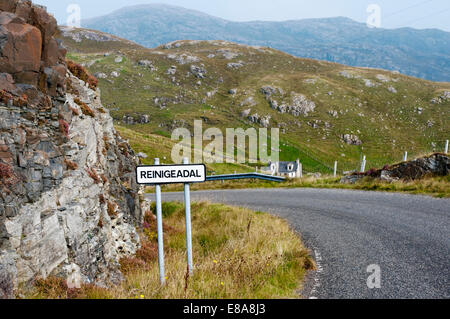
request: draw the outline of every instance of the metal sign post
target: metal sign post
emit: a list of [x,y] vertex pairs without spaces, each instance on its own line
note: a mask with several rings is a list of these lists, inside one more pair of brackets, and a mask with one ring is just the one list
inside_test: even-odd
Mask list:
[[[161,199],[161,188],[160,184],[156,184],[155,188],[156,196],[157,223],[157,228],[158,250],[158,258],[159,266],[160,282],[163,286],[165,282],[165,274],[164,259],[163,236],[162,210]],[[160,163],[158,158],[155,158],[154,163],[155,165],[159,165]]]
[[363,156],[363,159],[361,165],[361,170],[359,171],[364,172],[365,172],[366,162],[366,156]]
[[[193,263],[192,244],[191,221],[191,217],[190,194],[190,184],[185,182],[184,187],[185,210],[186,237],[187,259],[189,274],[192,275],[193,271]],[[183,164],[187,165],[189,162],[188,158],[183,158]]]
[[183,183],[185,191],[186,236],[187,258],[189,273],[192,274],[193,270],[192,243],[191,220],[190,193],[190,183],[206,182],[206,166],[203,164],[188,164],[188,158],[183,158],[183,165],[160,165],[159,159],[155,158],[154,165],[150,166],[138,166],[136,170],[136,179],[138,184],[149,185],[155,185],[156,189],[157,230],[158,234],[158,255],[160,278],[162,286],[165,282],[164,258],[163,235],[162,213],[161,200],[161,184]]

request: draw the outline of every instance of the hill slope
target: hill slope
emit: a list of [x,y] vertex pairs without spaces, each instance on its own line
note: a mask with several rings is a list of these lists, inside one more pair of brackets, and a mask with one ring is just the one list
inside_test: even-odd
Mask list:
[[281,132],[281,158],[289,161],[300,157],[307,171],[330,172],[335,160],[339,160],[339,170],[356,170],[363,154],[368,156],[368,167],[378,167],[401,160],[404,150],[412,155],[442,149],[444,140],[449,138],[450,98],[450,83],[435,83],[381,70],[349,67],[333,63],[298,58],[273,49],[240,45],[223,41],[179,41],[152,50],[95,31],[75,30],[64,31],[61,37],[68,48],[70,58],[84,65],[99,78],[104,103],[118,122],[143,136],[153,134],[169,137],[174,128],[182,126],[191,130],[195,119],[202,119],[204,128],[217,126],[224,132],[226,127],[279,127]]
[[300,57],[312,58],[361,67],[373,67],[399,71],[408,75],[436,81],[450,81],[450,33],[437,30],[418,30],[407,28],[393,30],[381,29],[370,29],[364,24],[345,18],[310,19],[280,22],[234,22],[221,19],[199,12],[178,7],[158,4],[150,4],[124,8],[106,16],[82,21],[83,27],[102,31],[128,39],[150,48],[177,40],[224,40],[251,45],[269,46]]

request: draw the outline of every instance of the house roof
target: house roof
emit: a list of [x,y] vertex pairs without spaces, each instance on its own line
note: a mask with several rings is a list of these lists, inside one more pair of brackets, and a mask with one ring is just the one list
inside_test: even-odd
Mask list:
[[297,162],[279,162],[279,172],[281,173],[285,173],[296,172],[298,168]]
[[[296,161],[292,162],[288,161],[280,161],[279,163],[279,167],[278,172],[281,173],[289,173],[296,172],[298,169],[298,164]],[[269,163],[269,168],[271,164],[272,163]],[[293,167],[288,167],[291,166]],[[288,169],[291,168],[293,169]]]

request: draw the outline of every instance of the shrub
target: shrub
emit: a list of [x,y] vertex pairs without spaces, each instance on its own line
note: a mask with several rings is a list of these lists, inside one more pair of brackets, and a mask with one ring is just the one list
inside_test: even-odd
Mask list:
[[0,101],[4,103],[4,104],[8,104],[9,101],[12,101],[12,105],[20,107],[26,106],[28,103],[28,99],[26,95],[24,94],[23,94],[20,96],[14,96],[8,92],[4,90],[0,90]]
[[125,257],[120,260],[121,269],[122,273],[126,274],[131,272],[135,272],[141,270],[149,270],[152,264],[158,257],[158,247],[156,242],[151,242],[144,239],[141,243],[141,247],[136,253],[134,257]]
[[89,74],[87,70],[82,66],[81,65],[69,60],[67,60],[67,66],[69,70],[74,76],[87,83],[88,83],[89,87],[90,88],[94,90],[97,88],[98,82],[97,78]]
[[74,101],[74,102],[80,106],[82,113],[88,116],[95,117],[95,113],[94,112],[86,103],[82,102],[79,98],[75,98]]
[[96,171],[94,170],[96,169],[91,168],[90,169],[86,169],[86,171],[91,178],[93,179],[95,184],[99,184],[101,180],[100,179]]
[[80,113],[76,108],[70,107],[69,107],[73,114],[73,115],[78,116],[80,115]]
[[64,119],[60,119],[59,122],[59,128],[61,132],[64,136],[68,138],[69,136],[69,124]]
[[108,215],[112,218],[116,218],[118,214],[117,213],[116,209],[116,205],[113,203],[109,201],[107,203],[107,211]]
[[78,168],[78,164],[74,162],[67,159],[64,160],[64,161],[66,165],[69,170],[76,170]]
[[8,179],[12,177],[13,177],[14,173],[12,168],[10,165],[2,163],[0,163],[0,178],[3,179]]
[[[170,217],[173,214],[178,210],[182,209],[184,205],[178,202],[163,202],[162,205],[162,214],[164,218]],[[154,215],[156,215],[156,204],[154,201],[151,206],[151,209]]]
[[99,287],[92,284],[82,284],[79,289],[75,288],[70,289],[64,279],[59,277],[52,276],[45,279],[36,279],[34,282],[33,297],[51,299],[81,299],[94,298],[92,299],[107,298],[109,295],[108,290],[104,288]]

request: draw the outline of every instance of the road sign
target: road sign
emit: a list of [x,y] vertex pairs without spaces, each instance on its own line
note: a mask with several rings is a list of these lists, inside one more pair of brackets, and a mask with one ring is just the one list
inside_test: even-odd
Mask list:
[[150,185],[161,184],[186,183],[194,183],[205,182],[206,178],[206,166],[203,164],[194,164],[190,165],[186,164],[187,165],[162,165],[142,166],[138,166],[136,171],[137,175],[137,183]]
[[206,182],[206,166],[203,164],[195,164],[189,165],[187,157],[183,159],[183,165],[159,165],[159,159],[155,158],[154,165],[148,166],[138,166],[136,170],[137,184],[155,185],[157,218],[158,250],[159,272],[161,285],[164,285],[165,281],[164,253],[163,240],[162,208],[161,201],[161,184],[183,183],[185,192],[185,206],[186,228],[187,262],[190,275],[193,271],[192,243],[191,220],[190,191],[190,183]]

